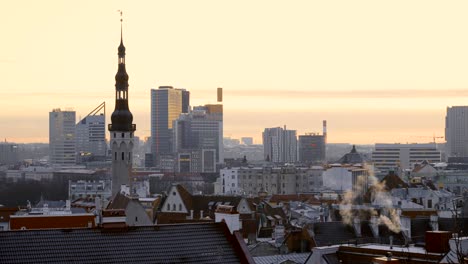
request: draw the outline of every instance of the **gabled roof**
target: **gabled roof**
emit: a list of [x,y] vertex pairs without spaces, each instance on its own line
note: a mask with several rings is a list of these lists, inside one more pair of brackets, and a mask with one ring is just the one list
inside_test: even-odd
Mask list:
[[131,200],[131,198],[127,197],[127,196],[120,193],[117,193],[110,202],[107,207],[107,209],[126,209]]
[[394,173],[391,172],[381,180],[385,185],[386,190],[389,191],[395,188],[407,188],[409,187],[399,176]]
[[253,260],[238,233],[231,235],[225,223],[206,223],[200,224],[165,225],[150,227],[140,227],[117,230],[93,229],[41,230],[7,231],[0,233],[0,263],[108,263],[253,263]]
[[215,210],[217,205],[223,204],[225,205],[229,205],[237,207],[242,198],[243,197],[235,196],[213,195],[193,195],[185,189],[182,185],[179,184],[175,186],[177,191],[181,197],[185,206],[189,210],[194,210],[195,214],[202,210],[207,214],[211,211]]
[[179,194],[180,195],[183,202],[187,209],[188,210],[192,210],[192,196],[182,185],[178,184],[176,185],[176,189]]

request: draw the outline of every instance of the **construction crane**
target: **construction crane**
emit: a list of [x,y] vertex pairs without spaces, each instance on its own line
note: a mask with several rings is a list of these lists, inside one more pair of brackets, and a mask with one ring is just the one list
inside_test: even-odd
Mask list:
[[430,136],[413,136],[411,137],[424,138],[431,138],[433,139],[433,143],[436,143],[436,139],[442,139],[446,137],[440,136],[435,136],[435,133],[432,137]]

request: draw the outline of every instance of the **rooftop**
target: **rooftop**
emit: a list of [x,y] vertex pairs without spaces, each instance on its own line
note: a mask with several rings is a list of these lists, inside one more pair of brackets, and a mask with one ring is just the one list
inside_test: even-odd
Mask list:
[[0,263],[64,263],[68,262],[79,263],[196,263],[253,263],[244,243],[237,233],[231,235],[224,223],[205,223],[199,224],[164,225],[121,229],[69,229],[10,231],[0,232]]

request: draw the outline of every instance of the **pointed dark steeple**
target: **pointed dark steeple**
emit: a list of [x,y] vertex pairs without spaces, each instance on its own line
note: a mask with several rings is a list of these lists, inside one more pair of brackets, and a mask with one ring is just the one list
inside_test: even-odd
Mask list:
[[113,131],[132,132],[136,130],[136,125],[132,124],[133,120],[133,116],[129,109],[128,104],[128,80],[129,78],[125,66],[125,46],[123,45],[122,18],[121,21],[121,40],[120,44],[118,48],[118,69],[117,73],[115,77],[116,83],[115,85],[116,89],[116,98],[115,109],[111,117],[111,124],[109,124],[109,131]]

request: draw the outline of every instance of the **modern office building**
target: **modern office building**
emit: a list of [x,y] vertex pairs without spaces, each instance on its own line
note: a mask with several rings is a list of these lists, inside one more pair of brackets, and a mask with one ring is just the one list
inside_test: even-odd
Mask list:
[[300,135],[298,143],[299,153],[299,161],[306,164],[316,163],[325,161],[326,152],[326,143],[325,136],[316,134],[308,134],[304,135]]
[[76,124],[76,148],[77,154],[85,159],[88,157],[93,158],[99,158],[104,159],[107,153],[107,146],[105,136],[105,102],[103,102],[86,116]]
[[129,109],[128,100],[128,88],[129,86],[128,81],[129,77],[126,71],[125,56],[125,52],[126,50],[123,44],[122,31],[121,33],[121,41],[118,50],[118,70],[115,78],[116,82],[115,87],[115,92],[116,98],[114,111],[111,116],[111,123],[108,128],[110,133],[110,141],[112,160],[112,194],[113,198],[117,193],[120,193],[122,185],[129,186],[131,187],[130,174],[132,170],[132,154],[134,145],[133,141],[134,133],[136,126],[133,122],[133,116]]
[[376,176],[382,177],[386,175],[391,171],[397,172],[400,176],[402,172],[413,168],[415,164],[425,161],[430,163],[441,162],[441,155],[440,151],[436,149],[436,143],[418,144],[383,144],[379,143],[375,145],[375,149],[372,153],[372,159]]
[[307,133],[304,135],[300,135],[299,138],[298,145],[299,161],[306,164],[316,163],[325,161],[326,154],[327,132],[327,121],[323,119],[323,131],[322,135],[315,133]]
[[265,160],[273,162],[297,162],[297,143],[296,130],[287,130],[285,125],[284,129],[280,127],[272,128],[265,128],[263,135],[264,156]]
[[70,166],[76,164],[76,156],[75,119],[75,111],[67,110],[63,111],[59,108],[51,110],[53,111],[49,113],[49,148],[50,156],[49,154],[50,163],[56,166]]
[[14,164],[18,162],[19,161],[18,154],[18,145],[13,143],[4,142],[0,142],[0,164]]
[[151,89],[151,152],[157,165],[160,156],[163,155],[172,154],[172,129],[173,121],[177,119],[181,113],[186,113],[189,111],[190,93],[184,89],[175,89],[171,86],[161,86],[157,89]]
[[223,154],[223,128],[222,105],[206,105],[194,107],[193,111],[187,114],[181,114],[178,119],[174,121],[173,130],[174,147],[173,152],[178,154],[178,164],[179,170],[184,171],[190,167],[190,172],[216,172],[216,164],[222,163],[224,159]]
[[454,106],[452,107],[447,107],[446,120],[445,132],[446,146],[446,157],[468,157],[468,106]]

